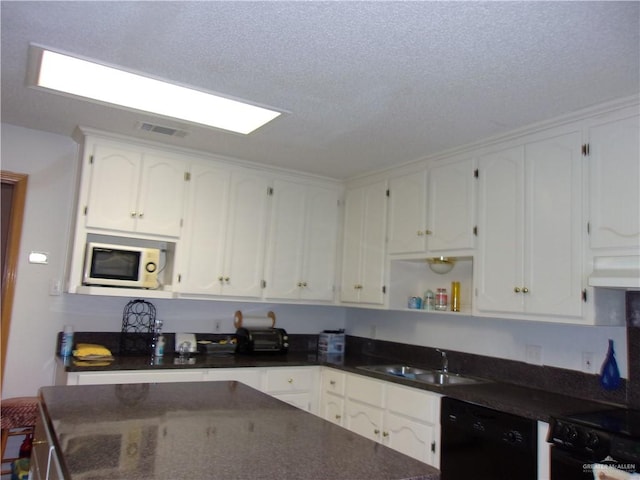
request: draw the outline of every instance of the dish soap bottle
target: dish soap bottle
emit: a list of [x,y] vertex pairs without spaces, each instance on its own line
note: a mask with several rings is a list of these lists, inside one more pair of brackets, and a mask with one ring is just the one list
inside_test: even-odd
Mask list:
[[600,383],[605,390],[615,390],[619,388],[621,384],[620,372],[615,358],[614,343],[612,339],[609,339],[609,345],[606,357],[601,369],[600,378]]

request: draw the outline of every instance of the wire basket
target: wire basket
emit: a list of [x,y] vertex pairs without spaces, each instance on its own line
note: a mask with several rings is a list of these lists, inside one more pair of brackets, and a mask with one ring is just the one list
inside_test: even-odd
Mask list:
[[152,353],[152,349],[151,345],[156,323],[156,311],[155,306],[151,303],[141,299],[129,301],[124,309],[122,322],[120,354],[148,354]]

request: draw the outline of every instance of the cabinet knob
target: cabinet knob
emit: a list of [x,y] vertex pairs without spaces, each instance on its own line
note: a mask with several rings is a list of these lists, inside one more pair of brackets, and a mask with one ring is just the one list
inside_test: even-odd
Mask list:
[[289,384],[292,384],[293,382],[293,378],[289,378],[288,381]]
[[330,380],[330,385],[334,386],[336,383],[334,380]]
[[302,287],[302,282],[298,282],[297,285],[298,287]]
[[521,289],[519,287],[515,287],[514,290],[515,293],[520,293]]
[[374,429],[374,433],[375,435],[379,435],[380,434],[380,430],[378,429]]
[[224,280],[227,284],[228,283],[230,282],[230,277],[225,277]]
[[144,214],[145,213],[139,213],[138,216],[138,218],[143,218]]
[[218,279],[219,282],[222,283],[224,279],[223,276],[219,276]]
[[305,287],[307,287],[307,282],[302,282],[302,286]]
[[529,289],[527,287],[523,287],[522,292],[526,294],[527,293],[529,293]]
[[384,431],[382,435],[384,436],[382,437],[389,437],[389,433],[385,431]]
[[137,212],[133,211],[130,214],[131,217],[134,218],[137,216]]
[[336,413],[335,417],[338,421],[339,420],[343,417],[341,415],[337,414]]
[[432,231],[431,231],[427,229],[426,231],[425,229],[425,234],[427,235],[431,235],[432,233]]
[[417,231],[417,236],[422,236],[426,233],[422,231]]

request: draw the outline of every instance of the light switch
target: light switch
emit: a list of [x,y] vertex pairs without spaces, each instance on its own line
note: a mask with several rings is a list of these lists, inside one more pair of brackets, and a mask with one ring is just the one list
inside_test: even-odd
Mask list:
[[36,264],[48,264],[48,253],[46,252],[39,252],[33,251],[29,253],[29,263]]

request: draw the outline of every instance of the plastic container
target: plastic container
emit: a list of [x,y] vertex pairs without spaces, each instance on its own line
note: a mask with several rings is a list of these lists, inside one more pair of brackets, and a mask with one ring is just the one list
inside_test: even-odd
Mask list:
[[433,291],[431,290],[427,290],[424,295],[423,304],[423,309],[427,311],[431,311],[434,310],[435,302],[435,296]]
[[164,335],[159,335],[156,340],[155,345],[154,355],[157,357],[161,357],[164,355],[164,351],[165,343]]
[[67,324],[64,328],[61,341],[60,352],[61,357],[68,357],[72,355],[74,336],[73,327]]

